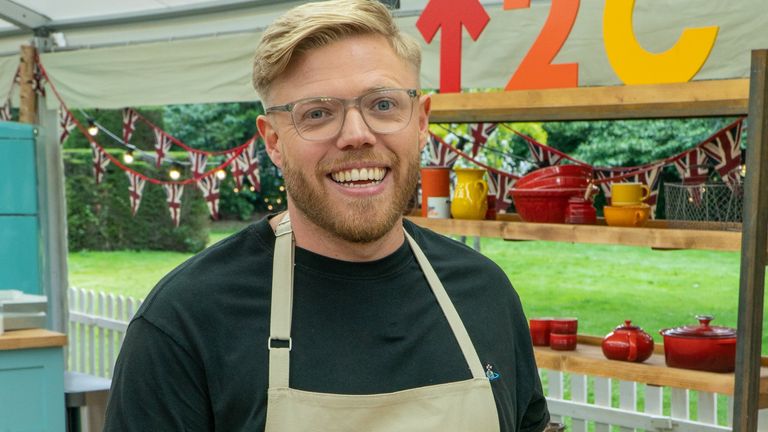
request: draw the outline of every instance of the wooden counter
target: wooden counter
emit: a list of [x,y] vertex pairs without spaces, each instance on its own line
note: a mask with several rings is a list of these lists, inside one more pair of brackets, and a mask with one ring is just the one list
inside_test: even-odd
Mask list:
[[[684,369],[667,367],[664,360],[663,349],[660,344],[656,344],[656,349],[651,358],[641,363],[616,361],[605,358],[600,347],[585,341],[584,337],[580,336],[576,351],[557,351],[547,347],[534,347],[537,364],[540,368],[637,382],[655,385],[682,388],[701,391],[732,395],[734,391],[735,373],[717,373]],[[768,366],[761,367],[760,397],[759,408],[768,408]],[[596,340],[600,339],[587,337]]]
[[61,347],[67,344],[67,339],[66,335],[42,329],[28,329],[24,330],[13,330],[7,331],[0,336],[0,350],[14,350],[36,348]]
[[632,246],[644,246],[659,249],[692,249],[734,251],[741,251],[741,231],[722,231],[667,228],[663,222],[654,222],[643,228],[630,228],[606,226],[602,221],[595,225],[552,224],[548,223],[529,223],[520,221],[515,215],[500,215],[496,220],[431,219],[413,216],[406,217],[417,224],[443,234],[500,238],[508,240],[536,240],[604,244],[618,244]]

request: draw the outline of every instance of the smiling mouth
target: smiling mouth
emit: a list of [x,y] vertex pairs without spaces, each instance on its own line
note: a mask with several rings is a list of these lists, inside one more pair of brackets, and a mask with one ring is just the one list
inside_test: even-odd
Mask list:
[[380,184],[388,173],[389,169],[381,167],[370,167],[366,168],[356,168],[332,172],[329,176],[333,181],[342,186],[351,188],[368,187]]

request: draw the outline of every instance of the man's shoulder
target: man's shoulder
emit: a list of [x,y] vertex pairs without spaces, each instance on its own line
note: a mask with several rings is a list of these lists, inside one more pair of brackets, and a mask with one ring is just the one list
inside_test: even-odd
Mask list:
[[496,263],[484,255],[463,243],[424,227],[422,227],[406,219],[404,222],[406,229],[420,245],[433,265],[440,265],[447,261],[460,267],[469,267],[480,270],[489,270],[503,275],[503,272]]
[[255,275],[264,275],[264,272],[271,269],[272,252],[273,247],[264,236],[265,229],[269,229],[268,223],[263,220],[253,224],[207,248],[185,261],[161,279],[147,297],[139,313],[144,314],[153,309],[164,309],[168,307],[185,307],[192,303],[204,302],[219,297],[226,297],[227,293],[240,287],[259,283]]

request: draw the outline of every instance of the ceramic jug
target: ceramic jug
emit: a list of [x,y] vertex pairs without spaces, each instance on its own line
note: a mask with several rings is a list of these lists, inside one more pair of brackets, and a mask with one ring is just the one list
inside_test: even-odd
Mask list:
[[451,213],[454,218],[459,219],[474,219],[481,220],[485,218],[488,203],[487,199],[488,191],[488,185],[484,178],[485,170],[481,169],[467,168],[453,168],[457,176],[453,199],[451,203]]

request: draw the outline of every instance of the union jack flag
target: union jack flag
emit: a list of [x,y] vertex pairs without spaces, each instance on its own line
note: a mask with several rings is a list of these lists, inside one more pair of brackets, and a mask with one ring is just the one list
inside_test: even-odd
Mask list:
[[59,141],[60,145],[64,145],[63,144],[70,134],[71,129],[75,126],[72,114],[62,106],[59,110],[59,127],[60,131],[59,136]]
[[94,143],[90,143],[92,151],[92,159],[93,169],[96,185],[101,183],[106,172],[106,167],[110,164],[110,159],[106,157],[103,150]]
[[498,212],[507,209],[512,202],[512,198],[509,193],[517,180],[515,177],[503,172],[492,170],[488,170],[488,176],[489,180],[488,184],[489,188],[488,194],[496,196],[496,211]]
[[207,154],[202,152],[196,151],[189,152],[189,156],[191,164],[191,168],[192,174],[194,178],[200,177],[205,172],[207,163]]
[[739,120],[720,130],[707,141],[698,146],[715,164],[715,168],[723,180],[729,187],[733,188],[741,184],[741,151],[740,142],[743,119]]
[[181,184],[164,184],[163,187],[166,193],[168,206],[171,218],[175,226],[178,227],[180,223],[181,203],[181,198],[185,187]]
[[452,167],[458,158],[459,154],[451,150],[450,145],[442,142],[440,139],[433,135],[431,135],[426,146],[428,157],[428,166],[439,166]]
[[556,165],[564,158],[564,154],[546,145],[539,143],[532,139],[527,139],[526,142],[529,148],[530,152],[536,163],[540,167],[544,167]]
[[[700,148],[696,147],[684,153],[678,158],[674,160],[674,164],[681,178],[684,185],[697,185],[707,182],[709,175],[709,170],[708,157]],[[702,202],[701,192],[699,188],[687,188],[691,199],[698,205]]]
[[[260,180],[259,165],[256,150],[256,138],[251,138],[246,149],[242,152],[235,162],[235,164],[239,165],[239,169],[242,173],[240,178],[244,175],[256,191],[260,191]],[[235,174],[234,167],[233,169],[233,177]]]
[[12,119],[11,108],[11,101],[9,97],[4,104],[0,106],[0,121],[11,121]]
[[[237,189],[241,190],[243,186],[243,179],[245,172],[241,166],[240,159],[243,153],[237,154],[235,152],[227,154],[227,159],[234,157],[235,159],[230,163],[229,168],[231,172],[233,180]],[[246,150],[242,151],[245,152]]]
[[219,179],[214,175],[210,175],[199,179],[197,183],[198,187],[202,192],[212,218],[216,220],[219,218]]
[[155,141],[155,146],[154,146],[156,154],[156,167],[160,168],[164,159],[171,147],[172,142],[169,136],[159,129],[154,129]]
[[45,97],[46,95],[44,84],[45,77],[42,72],[40,68],[38,63],[34,63],[34,70],[33,74],[34,80],[34,91],[40,95],[40,96]]
[[498,127],[498,123],[481,123],[474,123],[470,128],[470,134],[472,138],[472,147],[471,154],[473,157],[477,156],[479,149],[485,145],[489,138]]
[[123,142],[128,145],[130,141],[135,130],[135,124],[138,118],[138,113],[131,108],[124,108],[123,113]]
[[142,196],[143,189],[146,181],[142,177],[135,173],[130,171],[125,171],[129,179],[129,195],[130,199],[131,211],[132,215],[135,216],[139,208]]

